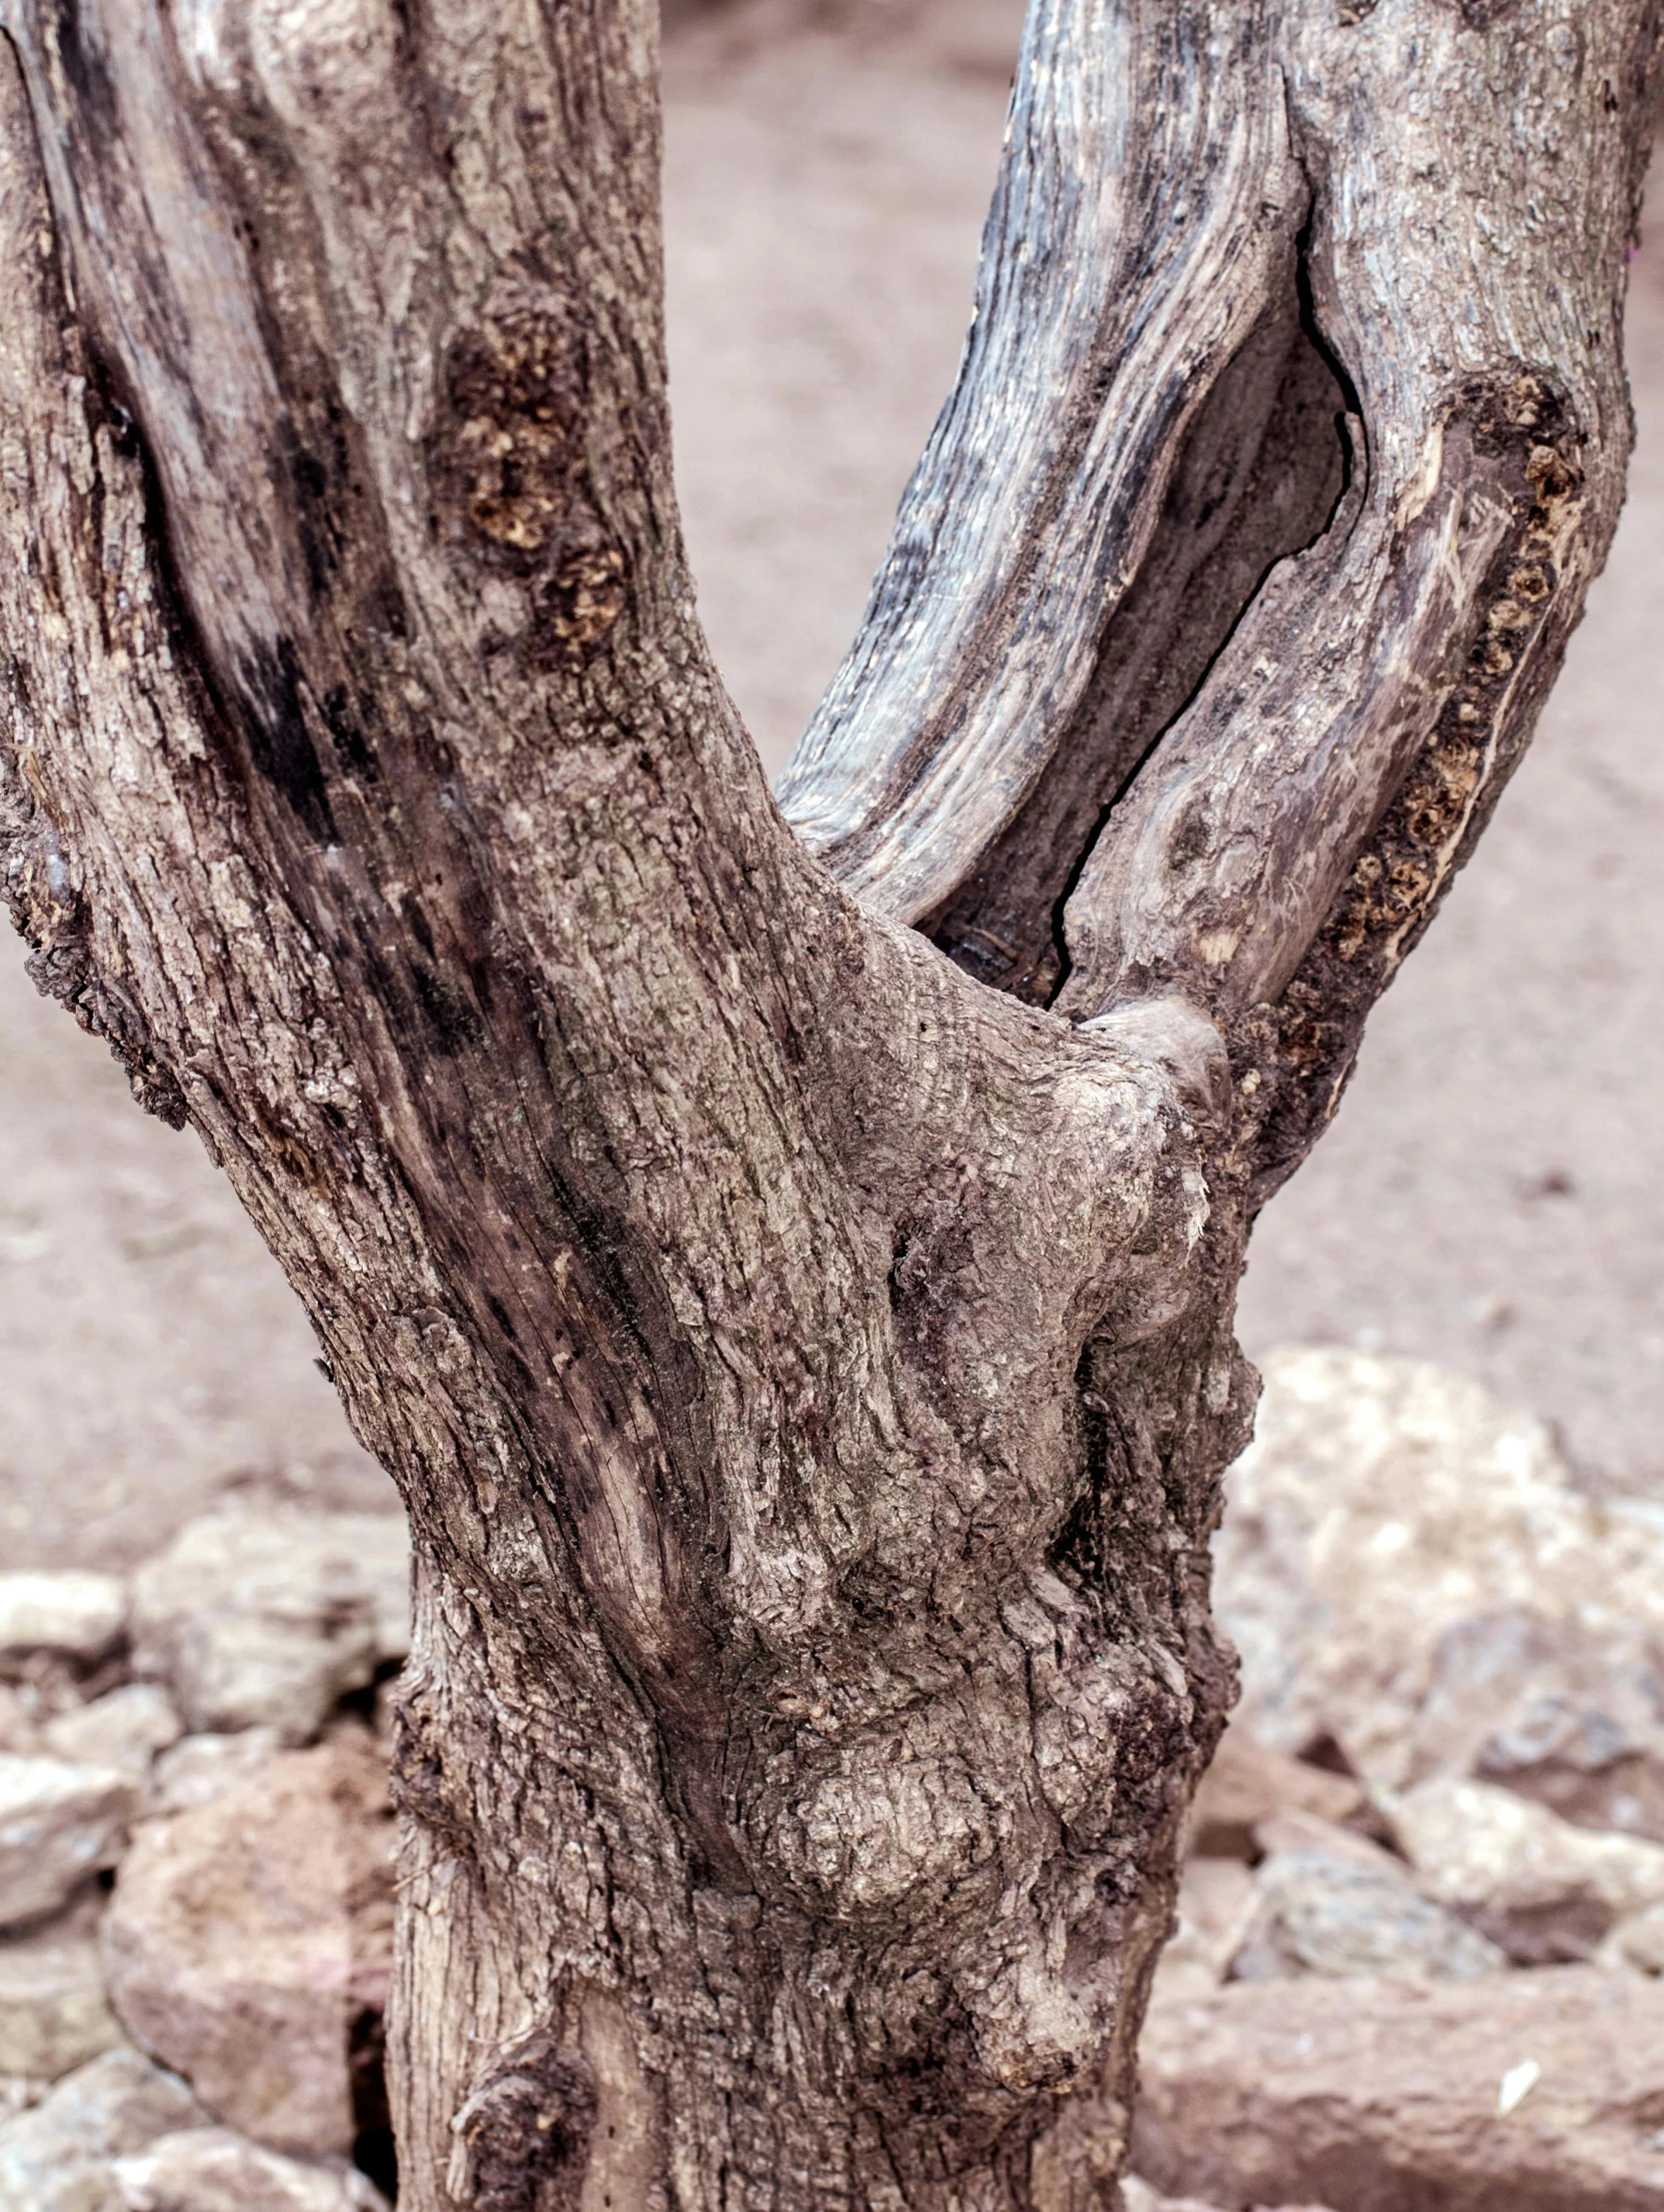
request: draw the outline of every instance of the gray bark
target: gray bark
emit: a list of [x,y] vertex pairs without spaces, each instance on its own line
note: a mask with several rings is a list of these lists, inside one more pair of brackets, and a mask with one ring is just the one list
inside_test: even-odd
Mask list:
[[863,629],[774,802],[703,644],[676,524],[662,343],[655,12],[638,0],[0,0],[0,607],[4,884],[42,984],[112,1042],[144,1104],[200,1131],[304,1297],[357,1430],[401,1482],[415,1533],[417,1635],[395,1761],[405,1823],[394,2079],[408,2206],[1064,2212],[1114,2202],[1144,1991],[1170,1912],[1178,1822],[1228,1706],[1233,1667],[1207,1616],[1207,1542],[1254,1394],[1230,1319],[1251,1214],[1332,1112],[1365,1013],[1427,921],[1521,750],[1616,521],[1629,438],[1619,314],[1650,113],[1655,0],[1033,0],[963,373],[910,488]]

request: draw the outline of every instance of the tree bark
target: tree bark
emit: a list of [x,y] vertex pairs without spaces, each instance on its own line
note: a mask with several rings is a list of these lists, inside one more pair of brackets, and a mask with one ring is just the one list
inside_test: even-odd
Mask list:
[[1619,311],[1651,112],[1656,0],[1033,0],[962,374],[906,496],[864,626],[774,802],[701,638],[676,520],[662,342],[655,10],[645,0],[0,0],[0,606],[4,884],[41,984],[113,1044],[145,1105],[203,1135],[305,1300],[357,1431],[400,1481],[416,1543],[416,1651],[402,1692],[395,1779],[405,1818],[394,2075],[405,2204],[420,2212],[1077,2209],[1114,2203],[1147,1978],[1169,1920],[1180,1819],[1230,1702],[1233,1662],[1207,1615],[1207,1542],[1254,1394],[1230,1321],[1251,1215],[1333,1111],[1367,1009],[1427,922],[1519,754],[1612,534],[1629,442]]

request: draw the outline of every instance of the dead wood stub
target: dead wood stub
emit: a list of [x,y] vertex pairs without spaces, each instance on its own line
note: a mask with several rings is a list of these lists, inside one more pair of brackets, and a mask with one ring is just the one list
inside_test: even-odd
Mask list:
[[1339,426],[1349,401],[1333,367],[1304,325],[1291,284],[1222,373],[1187,434],[1136,578],[1110,616],[1091,673],[1047,773],[949,902],[918,926],[976,980],[1037,1004],[1050,1004],[1068,976],[1065,906],[1112,807],[1200,684],[1274,563],[1305,548],[1327,525],[1344,490],[1348,448]]
[[564,2048],[548,2034],[535,2034],[501,2056],[488,2076],[460,2108],[452,2124],[457,2146],[449,2183],[452,2198],[472,2212],[577,2212],[598,2103],[594,2073],[581,2051]]

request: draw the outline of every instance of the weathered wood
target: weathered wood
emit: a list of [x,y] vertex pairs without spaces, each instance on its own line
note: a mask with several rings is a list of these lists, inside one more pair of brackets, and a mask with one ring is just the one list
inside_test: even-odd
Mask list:
[[[1161,13],[1161,37],[1112,51],[1086,9],[1064,26],[1036,8],[1012,115],[1018,173],[1046,173],[1022,142],[1062,82],[1077,95],[1081,150],[1115,149],[1126,165],[1089,203],[1052,183],[1043,227],[1009,186],[998,197],[961,377],[905,499],[864,627],[780,785],[785,811],[867,905],[920,924],[972,974],[1075,1017],[1173,989],[1240,1024],[1276,1006],[1287,1049],[1254,1076],[1271,1174],[1291,1170],[1337,1100],[1367,1011],[1430,916],[1520,754],[1611,536],[1627,453],[1628,417],[1617,335],[1652,23],[1646,11],[1373,5]],[[1210,114],[1176,177],[1139,165],[1140,133],[1170,127],[1174,69],[1198,104],[1233,33],[1286,89],[1287,146],[1269,131],[1239,150]],[[1147,401],[1167,263],[1183,249],[1172,321],[1196,350],[1147,448],[1127,388]],[[1102,396],[1089,468],[1064,436],[1079,394]],[[1255,203],[1254,163],[1271,244],[1248,253],[1226,226]],[[1094,224],[1111,231],[1123,288],[1091,318],[1104,247]],[[1252,107],[1252,65],[1235,50],[1224,82]],[[1056,391],[1045,435],[1033,427],[1037,390]],[[1331,458],[1323,415],[1353,452]],[[1200,343],[1225,327],[1241,348]]]
[[1108,622],[1080,699],[1053,738],[1051,754],[1031,792],[945,903],[917,925],[972,975],[1041,1005],[1054,999],[1067,971],[1064,906],[1107,817],[1157,740],[1187,705],[1274,562],[1317,537],[1333,513],[1346,480],[1345,397],[1328,363],[1301,326],[1293,281],[1282,304],[1273,303],[1199,408],[1174,466],[1148,550]]
[[908,489],[861,632],[779,786],[783,808],[800,831],[874,908],[912,923],[941,904],[1037,782],[1089,680],[1100,631],[1144,560],[1183,433],[1213,383],[1294,277],[1294,238],[1306,211],[1306,186],[1291,156],[1271,37],[1268,6],[1129,8],[1110,0],[1038,0],[1030,10],[961,376]]
[[0,0],[0,855],[38,979],[113,1043],[146,1103],[204,1135],[306,1301],[358,1432],[401,1481],[416,1537],[417,1628],[396,1757],[405,1828],[395,2082],[408,2206],[1076,2208],[1112,2202],[1145,1984],[1169,1911],[1178,1820],[1229,1701],[1230,1663],[1208,1624],[1206,1542],[1252,1395],[1229,1321],[1252,1204],[1311,1141],[1375,994],[1424,920],[1522,740],[1616,516],[1627,440],[1617,314],[1648,117],[1651,0],[1275,9],[1252,0],[1040,0],[1030,23],[967,368],[909,497],[869,623],[787,788],[823,859],[784,822],[704,650],[675,522],[660,313],[655,16],[648,0]]

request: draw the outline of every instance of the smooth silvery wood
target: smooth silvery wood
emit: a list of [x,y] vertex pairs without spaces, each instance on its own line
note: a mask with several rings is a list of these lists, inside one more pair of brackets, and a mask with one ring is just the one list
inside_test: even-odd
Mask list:
[[958,885],[968,856],[1002,827],[1043,771],[1090,676],[1100,629],[1143,560],[1182,435],[1207,390],[1293,275],[1293,241],[1306,207],[1305,183],[1290,156],[1267,7],[1128,9],[1108,0],[1039,0],[1030,11],[1007,134],[1007,159],[987,227],[975,313],[957,386],[909,487],[859,636],[779,786],[787,817],[874,909],[914,923]]
[[1253,1396],[1229,1319],[1253,1204],[1312,1140],[1375,994],[1424,920],[1522,740],[1616,516],[1627,438],[1616,320],[1647,125],[1654,18],[1640,0],[1350,9],[1042,0],[1030,23],[965,375],[921,468],[866,627],[792,787],[820,850],[783,820],[705,651],[676,527],[660,316],[655,14],[646,0],[0,0],[0,856],[38,980],[113,1043],[143,1100],[208,1142],[305,1299],[357,1430],[400,1480],[416,1537],[416,1635],[394,1760],[405,1823],[394,2079],[405,2203],[423,2211],[1080,2208],[1113,2203],[1145,1988],[1170,1911],[1179,1823],[1231,1694],[1207,1608],[1207,1541]]

